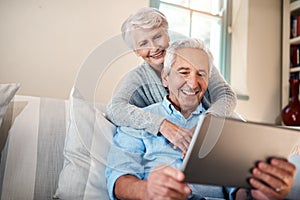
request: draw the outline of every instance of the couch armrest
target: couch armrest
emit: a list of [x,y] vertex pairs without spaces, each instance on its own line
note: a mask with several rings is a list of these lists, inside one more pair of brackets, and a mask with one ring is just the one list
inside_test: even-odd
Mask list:
[[[63,165],[63,149],[66,130],[66,112],[67,102],[63,100],[46,98],[23,96],[15,96],[12,118],[12,127],[8,123],[9,130],[7,140],[5,147],[1,153],[0,174],[0,199],[51,199],[56,190],[59,173]],[[19,111],[17,105],[23,105]]]

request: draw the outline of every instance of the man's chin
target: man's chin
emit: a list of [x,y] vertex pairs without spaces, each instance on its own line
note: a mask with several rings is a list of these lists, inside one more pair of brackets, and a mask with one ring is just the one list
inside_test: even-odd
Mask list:
[[183,103],[182,105],[181,103],[181,107],[183,107],[183,106],[189,109],[190,110],[194,110],[199,106],[200,102],[194,100],[194,101],[189,100],[185,100]]

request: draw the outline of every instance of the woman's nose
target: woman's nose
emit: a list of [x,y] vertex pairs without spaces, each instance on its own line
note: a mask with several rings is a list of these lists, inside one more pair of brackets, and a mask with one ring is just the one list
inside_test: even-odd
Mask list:
[[158,43],[154,41],[150,41],[149,44],[149,45],[151,49],[155,50],[159,48],[159,44],[156,44]]

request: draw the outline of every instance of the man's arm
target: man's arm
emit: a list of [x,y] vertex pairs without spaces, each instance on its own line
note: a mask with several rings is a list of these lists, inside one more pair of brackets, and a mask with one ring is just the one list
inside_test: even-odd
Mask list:
[[[111,199],[115,199],[115,188],[117,180],[121,177],[129,174],[134,177],[138,177],[140,179],[145,179],[145,170],[143,164],[142,166],[143,155],[145,152],[145,148],[144,144],[142,140],[140,131],[132,129],[128,127],[118,127],[117,132],[114,136],[113,143],[110,148],[107,158],[106,169],[105,173],[108,192]],[[129,187],[125,183],[125,187]]]
[[137,176],[129,175],[126,175],[119,177],[115,183],[114,192],[115,196],[119,199],[145,199],[146,187],[147,182],[145,180],[141,180],[136,177]]

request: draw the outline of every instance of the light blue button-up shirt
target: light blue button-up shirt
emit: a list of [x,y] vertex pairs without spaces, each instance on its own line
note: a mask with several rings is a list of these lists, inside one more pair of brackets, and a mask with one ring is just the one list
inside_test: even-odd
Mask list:
[[[108,155],[106,174],[108,191],[111,199],[115,199],[114,192],[114,185],[116,180],[123,175],[130,174],[135,176],[145,181],[153,168],[162,164],[172,166],[178,169],[181,167],[183,160],[181,157],[181,149],[174,149],[172,144],[160,133],[156,136],[143,130],[138,130],[128,127],[119,127],[113,140],[113,144]],[[190,129],[197,125],[200,115],[205,112],[205,111],[201,103],[195,110],[186,120],[184,117],[178,110],[176,110],[166,96],[163,101],[159,103],[153,104],[143,109],[156,114],[163,116],[171,122],[185,128]]]

